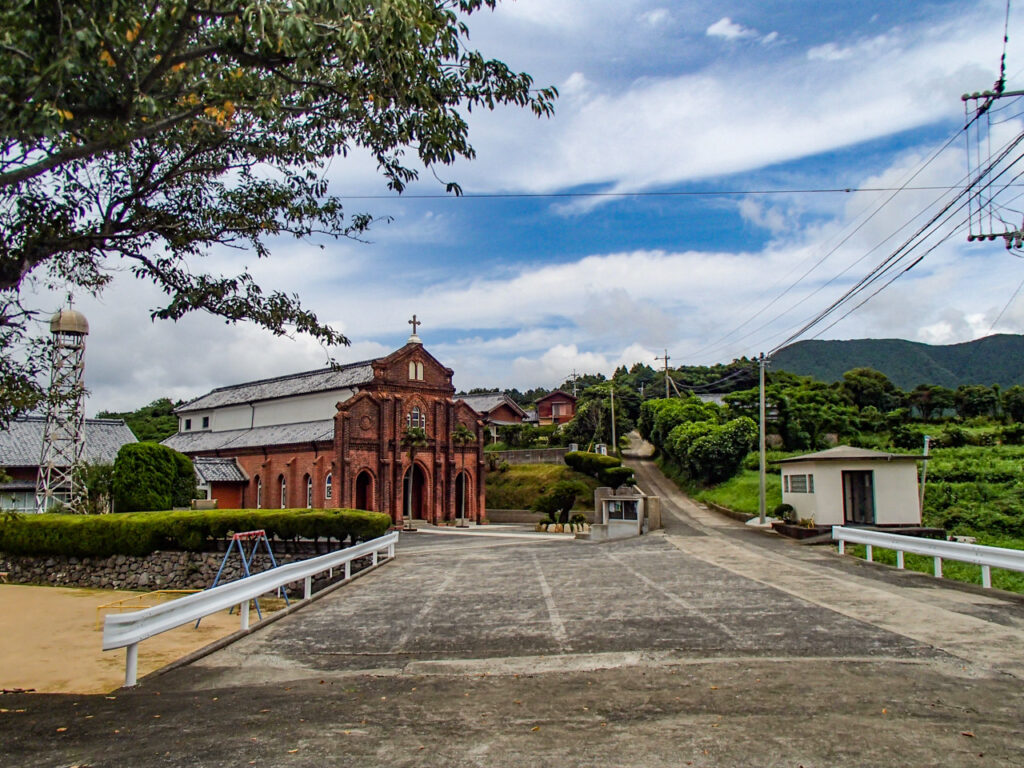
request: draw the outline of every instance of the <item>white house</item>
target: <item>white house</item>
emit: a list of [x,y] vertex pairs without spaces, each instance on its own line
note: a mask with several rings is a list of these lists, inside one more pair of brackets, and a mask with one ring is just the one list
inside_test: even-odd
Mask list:
[[813,519],[816,525],[854,525],[905,526],[921,524],[917,463],[923,456],[895,454],[846,446],[839,446],[831,449],[773,462],[781,465],[783,503],[793,506],[797,519]]

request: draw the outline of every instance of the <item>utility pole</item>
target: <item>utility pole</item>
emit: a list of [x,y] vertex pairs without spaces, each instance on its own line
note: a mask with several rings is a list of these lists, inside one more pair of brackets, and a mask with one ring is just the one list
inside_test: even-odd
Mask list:
[[614,387],[613,383],[610,387],[611,403],[611,423],[612,445],[615,452],[617,455],[618,449],[616,435],[615,408],[614,397]]
[[927,473],[927,467],[929,452],[930,437],[925,434],[923,438],[924,448],[924,459],[922,463],[920,490],[919,492],[920,496],[919,504],[921,515],[923,515],[925,492],[925,488]]
[[573,397],[577,397],[577,373],[574,368],[571,374],[573,385],[572,390]]
[[664,360],[665,389],[665,398],[669,398],[669,374],[668,363],[670,359],[666,348],[663,357],[656,357],[655,360],[657,361]]
[[765,369],[767,360],[763,352],[758,357],[759,367],[759,524],[762,526],[766,525],[766,439],[765,434],[766,428]]

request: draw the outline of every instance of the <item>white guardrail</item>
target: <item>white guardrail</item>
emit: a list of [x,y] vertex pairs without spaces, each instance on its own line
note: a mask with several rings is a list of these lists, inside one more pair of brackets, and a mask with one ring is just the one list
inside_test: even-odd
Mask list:
[[249,607],[251,600],[293,582],[304,581],[304,601],[312,597],[312,578],[321,572],[343,567],[345,581],[351,578],[351,561],[363,557],[372,556],[372,564],[377,566],[379,553],[385,551],[388,559],[394,558],[394,548],[400,534],[396,531],[358,545],[313,558],[288,564],[156,606],[131,613],[109,614],[105,617],[103,633],[103,651],[126,647],[126,662],[125,687],[135,686],[137,677],[138,643],[148,638],[237,605],[240,610],[240,625],[242,630],[249,629]]
[[991,571],[992,567],[1024,572],[1024,550],[1011,549],[932,539],[839,526],[832,526],[832,538],[838,542],[840,555],[845,553],[845,542],[866,545],[866,560],[873,561],[873,547],[897,551],[897,568],[904,569],[904,552],[933,557],[934,561],[934,576],[942,577],[942,563],[943,559],[981,565],[982,587],[991,588]]

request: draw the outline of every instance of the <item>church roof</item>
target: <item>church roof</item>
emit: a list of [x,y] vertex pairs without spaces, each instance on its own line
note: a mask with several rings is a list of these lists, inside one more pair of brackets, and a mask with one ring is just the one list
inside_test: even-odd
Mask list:
[[193,464],[197,480],[201,484],[216,482],[247,482],[249,478],[239,466],[234,458],[200,457],[194,457]]
[[329,368],[321,369],[218,388],[175,409],[175,413],[184,413],[220,407],[353,387],[372,382],[374,377],[371,360],[344,365],[334,369]]
[[200,431],[175,434],[164,440],[163,444],[183,453],[190,453],[219,450],[230,450],[262,446],[331,441],[334,437],[334,423],[332,419],[222,431]]
[[[11,420],[7,429],[0,431],[0,466],[11,467],[35,467],[39,465],[46,418],[39,416],[27,416]],[[136,438],[124,421],[120,419],[86,419],[84,428],[85,460],[91,463],[112,463],[122,445],[137,442]]]

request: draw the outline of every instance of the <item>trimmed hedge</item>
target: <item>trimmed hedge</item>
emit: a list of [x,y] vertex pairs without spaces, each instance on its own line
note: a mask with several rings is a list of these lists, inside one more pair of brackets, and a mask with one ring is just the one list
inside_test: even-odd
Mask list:
[[634,470],[628,467],[617,466],[619,467],[611,467],[601,470],[599,475],[599,479],[602,484],[616,489],[623,485],[635,485]]
[[565,453],[564,461],[571,468],[579,472],[597,478],[602,470],[621,466],[621,460],[616,457],[581,451]]
[[281,539],[335,539],[340,542],[351,536],[353,540],[366,540],[383,535],[391,524],[390,516],[380,513],[346,509],[336,510],[313,509],[255,510],[242,509],[128,513],[95,516],[60,514],[23,515],[0,523],[0,550],[11,554],[36,556],[53,554],[80,557],[102,557],[119,554],[142,556],[158,550],[179,550],[202,551],[210,540],[226,538],[232,532],[264,529],[269,537]]

